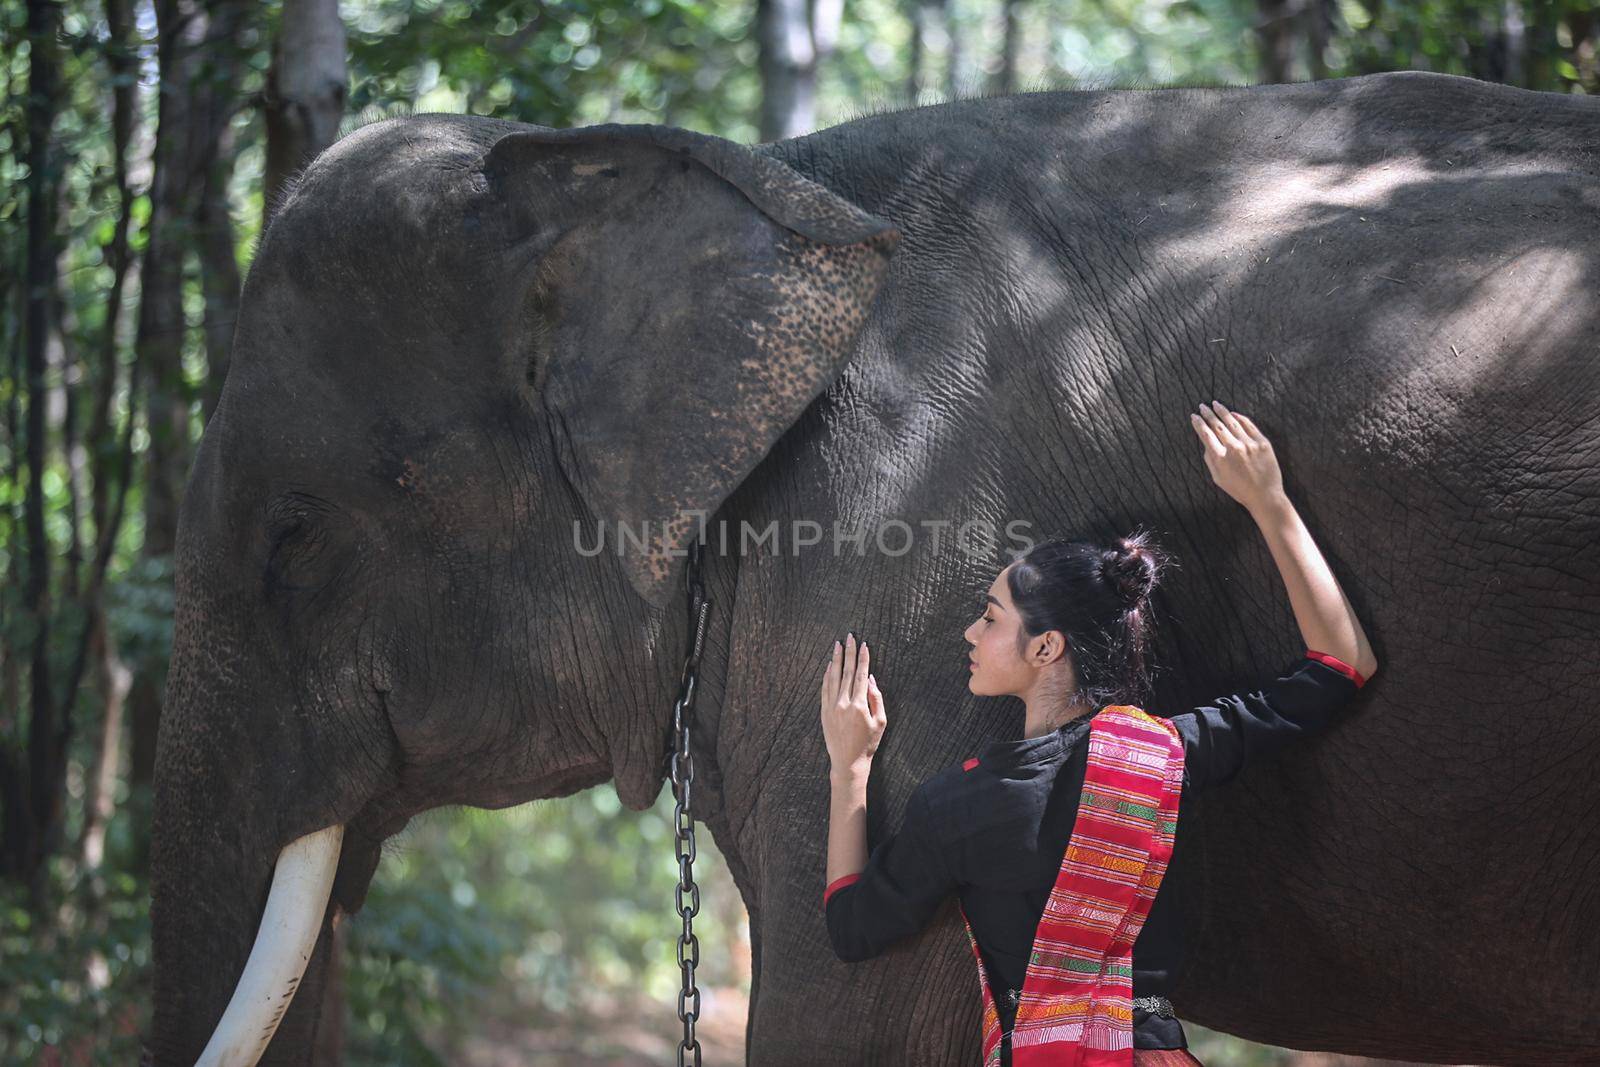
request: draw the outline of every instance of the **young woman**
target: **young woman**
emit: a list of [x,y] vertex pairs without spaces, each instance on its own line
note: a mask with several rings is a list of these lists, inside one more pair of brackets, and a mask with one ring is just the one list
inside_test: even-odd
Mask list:
[[1166,717],[1146,714],[1150,595],[1167,561],[1142,532],[1109,546],[1053,539],[1037,543],[1000,572],[984,599],[982,616],[969,627],[971,693],[1024,700],[1024,737],[998,743],[925,781],[912,795],[899,833],[866,852],[866,782],[887,719],[866,646],[850,635],[833,646],[821,687],[821,720],[830,759],[832,795],[824,912],[833,951],[844,962],[863,961],[923,927],[949,892],[957,892],[980,980],[985,1067],[1043,1067],[1063,1063],[1198,1064],[1165,995],[1183,954],[1176,884],[1165,872],[1184,836],[1185,797],[1235,778],[1243,766],[1327,726],[1378,668],[1373,651],[1350,605],[1284,490],[1272,445],[1249,418],[1213,402],[1190,416],[1213,482],[1252,514],[1280,571],[1306,651],[1264,686]]

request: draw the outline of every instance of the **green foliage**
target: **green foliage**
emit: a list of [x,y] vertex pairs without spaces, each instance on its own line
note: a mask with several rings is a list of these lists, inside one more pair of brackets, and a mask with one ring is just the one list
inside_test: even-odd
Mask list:
[[756,88],[755,57],[746,40],[753,5],[696,2],[692,0],[576,0],[556,6],[529,0],[507,0],[486,4],[454,0],[423,0],[403,4],[367,1],[346,8],[353,82],[348,105],[361,123],[399,112],[466,112],[560,127],[608,121],[661,122],[733,134],[750,134],[748,101]]
[[447,887],[421,877],[396,883],[381,877],[373,886],[364,912],[351,923],[345,972],[349,1063],[443,1065],[424,1037],[430,1033],[452,1039],[465,1033],[471,1024],[473,996],[493,989],[500,960],[520,946],[520,932],[509,918],[460,906],[460,900],[472,898],[470,883],[457,882]]
[[[49,867],[55,899],[62,902],[47,922],[37,923],[28,911],[25,891],[10,882],[0,882],[0,1054],[0,1063],[29,1063],[49,1046],[84,1057],[69,1062],[136,1063],[139,1035],[145,1031],[148,1019],[150,943],[147,884],[124,870],[109,869],[102,878],[86,876],[76,865],[58,857]],[[108,851],[126,852],[128,828],[124,819],[108,841]]]
[[1337,9],[1348,30],[1334,39],[1330,48],[1341,73],[1355,74],[1394,69],[1424,69],[1471,76],[1536,89],[1563,92],[1600,92],[1593,65],[1594,45],[1588,49],[1589,69],[1582,73],[1571,59],[1574,53],[1573,27],[1593,26],[1594,4],[1589,0],[1527,0],[1509,5],[1488,0],[1423,0],[1413,3],[1384,3],[1379,0],[1338,0]]
[[[350,923],[348,975],[350,1063],[436,1062],[422,1048],[449,1049],[493,1006],[553,1015],[598,1013],[609,998],[639,993],[660,1005],[663,1020],[673,1021],[680,974],[675,955],[681,923],[674,906],[678,871],[673,846],[673,794],[666,788],[652,808],[639,813],[622,809],[612,786],[602,785],[571,797],[543,801],[502,812],[448,808],[417,819],[381,864],[366,905]],[[700,945],[699,982],[749,985],[736,974],[734,943],[744,937],[742,905],[707,828],[697,824],[695,874],[703,895],[694,928]]]
[[174,599],[172,556],[138,557],[130,562],[118,582],[108,588],[105,608],[108,625],[114,635],[120,656],[131,663],[163,674],[171,653]]
[[1255,1043],[1185,1021],[1183,1025],[1190,1050],[1200,1062],[1211,1067],[1286,1067],[1302,1061],[1302,1054],[1289,1049]]

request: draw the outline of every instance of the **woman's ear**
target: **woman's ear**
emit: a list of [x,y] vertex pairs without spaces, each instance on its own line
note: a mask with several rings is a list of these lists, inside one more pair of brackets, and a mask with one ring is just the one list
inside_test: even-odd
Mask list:
[[1064,634],[1057,630],[1048,630],[1032,639],[1037,643],[1034,656],[1035,665],[1043,666],[1057,660],[1066,662]]
[[528,379],[545,407],[563,471],[595,519],[605,524],[607,549],[617,551],[633,588],[658,608],[668,602],[684,549],[723,502],[847,363],[900,237],[899,231],[765,154],[723,139],[664,126],[610,124],[567,130],[528,129],[505,135],[488,150],[481,164],[511,227],[508,269],[525,271],[522,343],[528,350]]

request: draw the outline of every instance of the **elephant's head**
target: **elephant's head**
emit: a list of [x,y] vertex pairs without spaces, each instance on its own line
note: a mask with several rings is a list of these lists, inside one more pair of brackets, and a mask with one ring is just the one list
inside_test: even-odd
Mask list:
[[148,1058],[159,1065],[230,1064],[308,1059],[332,923],[360,906],[384,840],[417,812],[449,803],[496,807],[569,793],[613,777],[623,802],[642,810],[659,794],[683,643],[681,613],[667,609],[698,512],[710,515],[842,369],[900,234],[772,158],[724,140],[666,127],[612,125],[561,131],[466,116],[430,115],[381,122],[353,132],[316,159],[284,199],[247,277],[226,388],[201,444],[182,505],[177,550],[175,639],[158,754],[153,863],[156,1001]]

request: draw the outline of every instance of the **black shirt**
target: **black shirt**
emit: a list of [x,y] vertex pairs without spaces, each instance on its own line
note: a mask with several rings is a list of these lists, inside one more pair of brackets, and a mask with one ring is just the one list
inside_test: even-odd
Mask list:
[[[1076,816],[1086,768],[1089,716],[1084,716],[1037,737],[992,743],[975,758],[934,775],[915,790],[898,833],[876,845],[859,875],[836,879],[825,900],[826,926],[835,955],[849,963],[872,958],[895,941],[921,930],[950,892],[957,891],[984,962],[1004,1030],[1012,1026],[1014,1011],[1003,992],[1021,987],[1043,907],[1055,883]],[[1165,995],[1183,955],[1178,899],[1184,888],[1174,874],[1184,835],[1188,796],[1232,780],[1247,763],[1264,758],[1297,738],[1323,731],[1364,682],[1348,664],[1310,649],[1265,686],[1169,716],[1183,738],[1185,765],[1173,857],[1133,949],[1132,996]],[[1133,1023],[1135,1048],[1184,1048],[1187,1043],[1180,1022],[1134,1008]]]

